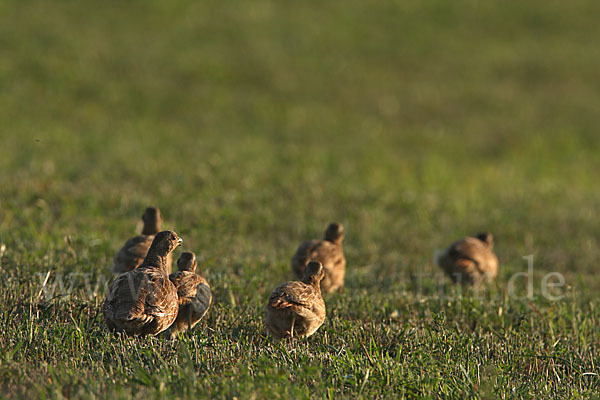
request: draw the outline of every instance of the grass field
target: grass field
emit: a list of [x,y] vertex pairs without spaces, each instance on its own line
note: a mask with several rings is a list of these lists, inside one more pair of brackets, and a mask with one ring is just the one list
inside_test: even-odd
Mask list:
[[[0,397],[13,398],[235,398],[590,398],[600,392],[600,318],[598,261],[600,257],[600,156],[599,2],[591,0],[482,2],[471,0],[284,2],[15,1],[0,2]],[[101,309],[115,251],[140,229],[140,215],[147,205],[159,206],[166,221],[184,240],[183,250],[194,250],[216,298],[206,322],[174,342],[153,338],[115,339],[105,328]],[[330,220],[345,224],[348,270],[344,292],[326,296],[327,321],[311,339],[292,344],[275,343],[263,332],[262,315],[270,290],[290,278],[289,260],[299,241],[320,236]],[[501,265],[498,281],[479,293],[452,287],[432,262],[433,252],[460,237],[483,229],[493,232]],[[526,271],[526,256],[534,256],[533,299],[525,298],[525,278],[518,278],[517,296],[509,294],[507,283],[516,272]],[[556,301],[542,294],[542,280],[549,272],[561,273],[566,285],[550,290]],[[50,270],[45,292],[41,285]]]

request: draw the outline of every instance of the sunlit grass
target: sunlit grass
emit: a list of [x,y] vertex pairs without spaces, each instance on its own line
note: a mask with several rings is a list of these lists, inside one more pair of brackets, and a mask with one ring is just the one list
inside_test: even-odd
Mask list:
[[[0,255],[0,388],[6,397],[137,397],[298,398],[383,397],[480,398],[588,397],[599,392],[598,258],[599,93],[598,2],[445,2],[430,0],[422,2],[200,2],[72,2],[10,1],[0,4],[0,239],[7,248]],[[167,227],[174,229],[184,238],[184,250],[195,251],[214,292],[215,304],[204,324],[174,343],[154,338],[115,338],[106,331],[100,310],[115,251],[140,228],[140,213],[149,205],[160,207]],[[299,241],[319,236],[331,220],[345,224],[348,271],[345,291],[327,297],[328,320],[311,339],[291,345],[274,343],[263,333],[262,314],[269,292],[291,276],[288,262]],[[449,285],[432,263],[434,251],[480,229],[493,232],[501,265],[498,281],[481,292],[462,291]],[[506,284],[515,272],[526,271],[528,255],[534,255],[534,300],[510,297]],[[567,282],[553,293],[564,297],[559,301],[547,300],[540,289],[545,274],[557,271]],[[517,294],[525,295],[525,280],[520,279]]]

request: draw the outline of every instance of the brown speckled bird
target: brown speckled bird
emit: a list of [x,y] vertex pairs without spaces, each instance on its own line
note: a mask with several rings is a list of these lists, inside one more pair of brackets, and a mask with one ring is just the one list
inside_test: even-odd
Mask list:
[[270,296],[265,314],[264,321],[267,331],[276,339],[309,337],[323,324],[326,314],[325,304],[321,294],[320,283],[326,273],[322,264],[316,261],[311,261],[306,268],[303,280],[287,282],[276,288]]
[[172,273],[169,277],[177,289],[179,308],[178,314],[175,321],[164,333],[165,337],[172,339],[180,332],[193,328],[207,313],[212,301],[212,295],[210,287],[206,279],[196,273],[197,264],[194,252],[183,252],[177,262],[179,271]]
[[[141,234],[128,240],[116,254],[114,260],[113,273],[120,273],[130,271],[136,268],[142,263],[155,236],[160,231],[161,219],[159,208],[148,207],[142,216],[143,223],[143,228]],[[170,273],[172,262],[170,254],[167,259],[167,273]]]
[[131,271],[120,274],[110,287],[103,308],[103,314],[110,331],[123,332],[129,335],[156,335],[165,330],[175,321],[178,311],[178,304],[177,289],[169,279],[166,269],[167,256],[183,241],[172,231],[163,231],[156,235],[144,260],[139,267]]
[[493,280],[496,276],[498,271],[498,259],[493,251],[493,236],[489,233],[481,233],[473,237],[467,237],[457,241],[444,251],[437,256],[437,263],[449,276],[455,282],[476,285]]
[[344,280],[346,269],[346,261],[342,245],[344,237],[344,230],[342,225],[338,223],[331,223],[325,232],[323,240],[314,240],[303,242],[298,248],[291,261],[291,267],[296,276],[301,279],[304,275],[304,271],[309,261],[314,260],[322,263],[325,271],[325,276],[320,286],[325,294],[342,288],[344,284]]

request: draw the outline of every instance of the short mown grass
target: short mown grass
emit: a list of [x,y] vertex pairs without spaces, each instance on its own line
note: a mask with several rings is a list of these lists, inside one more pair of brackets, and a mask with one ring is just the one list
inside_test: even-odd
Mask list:
[[[0,3],[0,394],[8,398],[415,398],[590,398],[600,392],[599,234],[600,106],[598,2],[589,0],[517,2],[437,1],[228,2],[106,1],[4,1]],[[166,227],[177,231],[184,240],[183,250],[195,251],[214,292],[215,303],[206,321],[177,340],[114,337],[106,330],[101,311],[115,251],[140,229],[140,214],[149,205],[161,207]],[[301,240],[320,236],[330,220],[345,224],[348,270],[345,291],[326,296],[327,320],[312,338],[294,343],[275,343],[263,332],[262,315],[270,290],[291,277],[288,261]],[[485,229],[494,233],[501,269],[497,281],[479,292],[451,286],[433,263],[433,253],[456,239]],[[524,276],[516,277],[516,292],[508,284],[515,273],[527,271],[527,256],[534,256],[531,297]],[[565,284],[543,292],[543,281],[553,271],[565,278]]]

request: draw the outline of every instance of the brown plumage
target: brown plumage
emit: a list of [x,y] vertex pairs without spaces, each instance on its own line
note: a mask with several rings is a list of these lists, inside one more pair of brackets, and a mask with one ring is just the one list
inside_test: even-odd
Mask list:
[[445,271],[454,282],[478,285],[484,282],[491,281],[496,277],[498,270],[498,259],[493,251],[493,236],[489,233],[481,233],[474,237],[467,237],[457,241],[444,251],[438,255],[437,260],[438,265]]
[[164,333],[165,337],[173,339],[178,332],[193,328],[207,313],[212,301],[212,295],[210,287],[207,281],[203,277],[196,273],[197,264],[194,252],[183,252],[177,262],[179,271],[171,274],[169,278],[173,283],[177,289],[179,308],[178,314],[175,321]]
[[[114,260],[113,273],[120,273],[130,271],[139,266],[143,261],[156,234],[160,231],[161,219],[159,208],[148,207],[145,211],[142,218],[144,224],[141,234],[128,240],[116,254]],[[171,272],[171,254],[167,259],[167,273]]]
[[309,337],[323,324],[326,314],[325,304],[321,294],[320,283],[326,273],[322,264],[316,261],[311,261],[306,268],[304,277],[302,281],[293,281],[285,283],[275,289],[270,296],[265,314],[264,321],[267,331],[276,339]]
[[291,260],[291,268],[298,278],[302,278],[306,267],[310,260],[314,260],[322,263],[325,271],[325,276],[321,283],[321,287],[324,293],[328,293],[342,288],[344,284],[344,280],[346,269],[346,261],[342,245],[344,237],[344,230],[342,225],[338,223],[331,223],[325,232],[323,240],[313,240],[301,243]]
[[166,261],[169,254],[182,242],[174,231],[163,231],[156,235],[144,260],[139,267],[131,271],[120,274],[110,287],[103,308],[103,312],[107,325],[111,331],[123,332],[129,335],[156,335],[165,330],[175,321],[178,311],[178,304],[177,289],[169,279],[166,269]]

